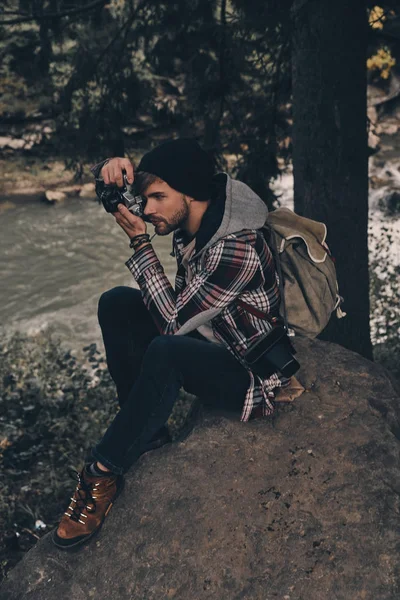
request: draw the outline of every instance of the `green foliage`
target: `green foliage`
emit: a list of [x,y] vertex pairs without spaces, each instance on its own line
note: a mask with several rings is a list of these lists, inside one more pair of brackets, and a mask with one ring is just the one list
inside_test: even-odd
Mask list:
[[[274,198],[269,188],[270,179],[276,177],[290,156],[290,39],[291,33],[290,0],[271,0],[261,3],[257,0],[204,0],[163,2],[159,0],[113,0],[95,3],[73,2],[74,14],[69,14],[72,5],[66,0],[7,0],[0,19],[0,115],[17,119],[39,112],[56,117],[57,130],[52,147],[67,158],[67,165],[81,172],[81,163],[131,152],[141,136],[152,137],[155,143],[168,134],[194,135],[215,154],[222,168],[235,168],[234,173],[248,183],[271,205]],[[394,29],[399,17],[395,0],[377,4],[371,0],[367,5],[370,17],[370,77],[378,77],[382,84],[399,62],[399,45]],[[19,23],[7,25],[13,13]],[[227,155],[232,158],[227,165],[222,157]]]
[[30,543],[34,542],[35,521],[41,519],[48,527],[54,524],[73,485],[69,470],[78,470],[90,448],[99,438],[116,411],[115,392],[114,384],[104,368],[105,364],[94,343],[85,349],[87,367],[83,367],[69,351],[65,351],[57,340],[53,339],[49,332],[31,338],[18,334],[0,346],[0,459],[2,472],[0,502],[0,530],[9,534],[14,530],[23,534],[24,529],[33,533]]
[[25,115],[26,102],[24,101],[27,95],[27,86],[24,79],[13,73],[4,73],[0,78],[0,113],[4,115],[8,115],[12,112],[13,116],[22,117]]
[[[9,0],[8,9],[36,15],[33,19],[11,26],[0,26],[0,56],[3,60],[0,75],[4,82],[13,78],[27,87],[22,95],[27,104],[17,109],[28,115],[41,110],[56,116],[57,130],[52,145],[78,173],[82,163],[128,152],[136,146],[141,131],[157,143],[163,134],[195,135],[218,158],[221,168],[227,168],[222,155],[232,156],[229,166],[236,166],[235,173],[248,183],[271,205],[273,196],[269,189],[269,180],[279,174],[277,157],[287,159],[290,146],[287,142],[290,124],[287,108],[290,90],[288,2],[259,3],[221,0],[186,2],[179,0],[171,2],[114,0],[70,17],[44,19],[39,16],[55,9],[47,0],[38,2]],[[10,95],[1,95],[0,100],[3,115],[15,116]],[[70,6],[61,0],[56,5],[60,13]]]

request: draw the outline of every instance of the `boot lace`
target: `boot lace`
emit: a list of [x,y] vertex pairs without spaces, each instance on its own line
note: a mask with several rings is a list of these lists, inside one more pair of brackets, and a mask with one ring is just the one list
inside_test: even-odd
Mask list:
[[74,494],[71,498],[71,503],[64,514],[76,522],[83,524],[85,524],[85,521],[81,519],[87,519],[87,515],[83,512],[86,511],[92,513],[96,512],[96,500],[97,496],[95,494],[100,483],[96,483],[92,485],[86,483],[80,473],[75,473],[73,477],[77,476],[78,480],[78,484]]

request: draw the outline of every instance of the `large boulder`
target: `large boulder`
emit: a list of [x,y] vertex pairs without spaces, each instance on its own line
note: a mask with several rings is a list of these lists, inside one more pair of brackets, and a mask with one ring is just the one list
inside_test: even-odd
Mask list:
[[399,436],[399,394],[386,370],[335,344],[305,340],[296,342],[303,367],[298,377],[307,390],[298,400],[279,408],[275,418],[241,423],[236,414],[205,412],[186,441],[145,454],[127,475],[126,487],[98,535],[87,546],[70,553],[54,548],[49,535],[43,538],[10,574],[0,591],[0,600],[81,600],[86,599],[129,600],[274,600],[392,600],[400,598],[399,571],[399,511],[400,503]]

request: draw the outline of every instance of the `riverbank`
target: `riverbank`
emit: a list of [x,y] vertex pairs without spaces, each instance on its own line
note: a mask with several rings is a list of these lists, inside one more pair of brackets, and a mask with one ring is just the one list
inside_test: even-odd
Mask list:
[[[40,155],[35,155],[33,152],[25,155],[14,152],[5,157],[0,158],[0,176],[2,183],[1,189],[0,202],[10,201],[15,202],[30,201],[40,200],[46,190],[57,190],[61,188],[76,185],[71,171],[66,170],[64,162],[58,158],[50,156],[46,158]],[[92,181],[88,168],[85,168],[84,174],[80,184],[88,183]]]
[[[18,203],[42,200],[46,191],[52,191],[65,192],[67,197],[75,197],[81,195],[82,188],[87,191],[86,197],[94,198],[93,176],[90,171],[91,163],[82,164],[79,177],[71,170],[66,168],[65,162],[62,157],[47,152],[39,147],[27,151],[23,151],[0,148],[0,179],[2,183],[0,191],[0,206],[7,202]],[[148,150],[149,144],[141,143],[137,150],[128,155],[134,163],[138,164],[143,153]]]
[[45,196],[46,192],[59,192],[65,195],[65,199],[79,196],[95,199],[93,177],[90,171],[91,164],[82,165],[82,174],[78,179],[72,171],[67,169],[63,160],[58,157],[44,155],[32,151],[28,153],[11,152],[8,156],[0,156],[0,179],[2,183],[0,194],[0,212],[6,209],[3,204],[9,204],[8,208],[12,208],[12,205],[27,202],[46,200]]

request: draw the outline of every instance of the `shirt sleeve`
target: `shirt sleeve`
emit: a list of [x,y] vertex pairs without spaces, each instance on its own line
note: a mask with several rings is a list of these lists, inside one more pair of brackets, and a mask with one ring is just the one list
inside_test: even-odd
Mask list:
[[93,166],[90,169],[91,172],[96,179],[98,179],[100,176],[101,169],[102,169],[104,165],[108,163],[108,162],[112,159],[108,158]]
[[[205,252],[204,265],[201,272],[197,273],[183,290],[177,294],[171,285],[155,252],[151,245],[144,246],[127,261],[126,265],[136,280],[142,292],[144,302],[161,334],[175,334],[186,323],[185,332],[190,331],[205,323],[219,313],[227,306],[243,291],[253,289],[263,284],[264,280],[258,256],[252,245],[245,241],[233,237],[221,240]],[[190,320],[192,325],[188,327]]]

